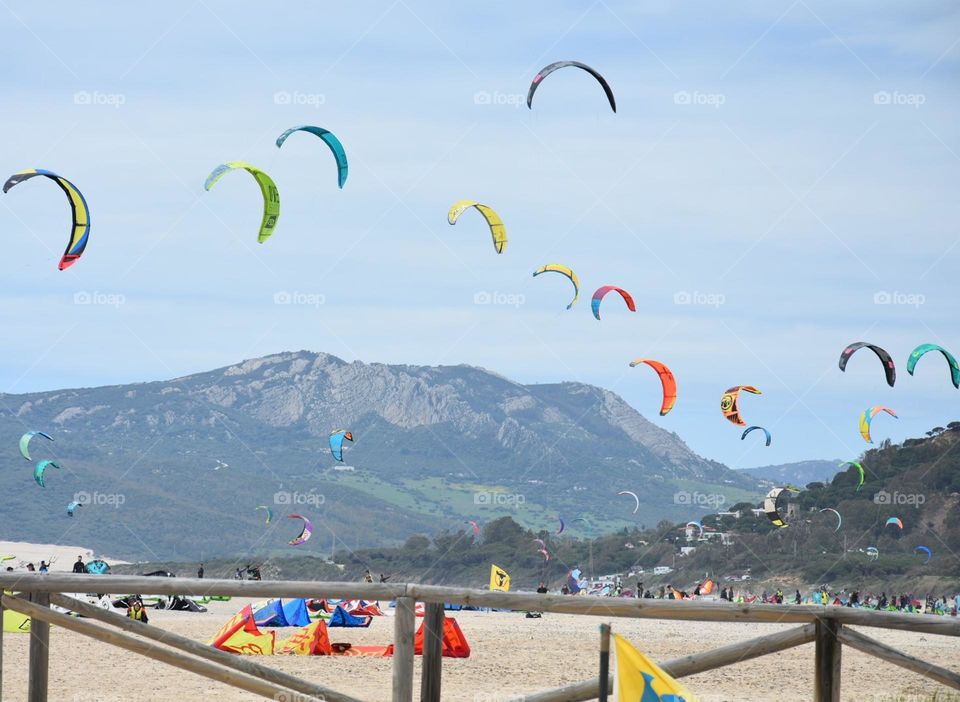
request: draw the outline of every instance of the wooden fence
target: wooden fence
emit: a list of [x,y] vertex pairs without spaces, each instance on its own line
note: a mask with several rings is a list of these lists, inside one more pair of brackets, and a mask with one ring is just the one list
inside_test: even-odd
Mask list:
[[[509,593],[412,584],[380,584],[298,581],[251,581],[59,574],[0,573],[0,618],[5,607],[31,617],[28,701],[47,701],[49,628],[51,624],[271,699],[335,702],[360,702],[353,697],[164,630],[79,601],[62,593],[87,592],[120,595],[143,593],[202,597],[212,595],[247,597],[395,600],[393,669],[392,674],[393,702],[413,701],[415,603],[426,602],[420,702],[440,701],[444,603],[593,616],[722,622],[794,623],[796,628],[664,662],[660,665],[674,677],[685,677],[812,642],[815,646],[815,701],[839,701],[842,645],[848,646],[960,690],[960,674],[905,654],[848,627],[872,627],[960,637],[960,618],[893,613],[832,606],[764,605]],[[600,675],[580,683],[517,698],[515,702],[579,702],[596,699],[601,691]],[[84,619],[52,611],[51,604],[73,611]],[[2,631],[0,627],[0,693],[2,697]]]

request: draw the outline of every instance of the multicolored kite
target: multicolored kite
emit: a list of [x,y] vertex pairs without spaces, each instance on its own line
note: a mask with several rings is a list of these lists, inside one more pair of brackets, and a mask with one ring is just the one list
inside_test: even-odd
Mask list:
[[601,302],[608,292],[615,291],[622,297],[628,308],[631,312],[636,312],[636,307],[633,298],[628,292],[621,288],[610,285],[606,285],[597,289],[593,295],[591,303],[593,314],[597,320],[601,320],[599,311]]
[[68,180],[50,171],[42,169],[27,169],[11,175],[3,186],[3,193],[7,192],[16,185],[24,181],[37,176],[44,176],[56,182],[66,195],[70,204],[72,212],[72,226],[69,240],[58,266],[59,270],[64,270],[74,264],[83,253],[88,242],[90,226],[90,215],[88,206],[81,192]]
[[731,422],[739,426],[746,426],[746,422],[740,417],[739,405],[738,405],[740,393],[743,391],[757,395],[762,394],[760,390],[753,386],[746,385],[744,386],[734,386],[726,390],[722,396],[720,405],[723,415]]

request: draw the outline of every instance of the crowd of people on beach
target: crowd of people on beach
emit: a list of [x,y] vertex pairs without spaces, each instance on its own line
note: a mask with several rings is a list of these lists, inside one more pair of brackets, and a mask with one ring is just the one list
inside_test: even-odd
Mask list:
[[645,588],[644,583],[638,580],[635,588],[625,588],[621,579],[618,575],[610,582],[598,582],[573,593],[565,582],[559,590],[562,595],[578,594],[664,600],[716,600],[737,604],[774,604],[842,606],[892,612],[917,613],[957,616],[960,611],[960,588],[951,595],[935,595],[931,594],[921,597],[911,593],[888,594],[883,590],[879,595],[871,592],[862,594],[858,589],[833,591],[826,585],[821,585],[805,595],[797,588],[791,595],[779,587],[774,591],[763,590],[758,594],[751,591],[736,591],[733,586],[722,586],[709,580],[699,582],[689,591],[667,584],[652,588]]

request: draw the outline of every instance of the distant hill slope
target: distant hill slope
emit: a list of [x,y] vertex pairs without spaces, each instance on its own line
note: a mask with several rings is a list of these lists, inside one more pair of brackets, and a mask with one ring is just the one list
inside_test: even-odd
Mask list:
[[812,482],[829,482],[840,470],[839,465],[841,460],[811,460],[798,462],[737,470],[737,472],[746,474],[758,479],[781,485],[790,485],[803,487]]
[[[673,496],[682,491],[724,493],[728,504],[757,495],[756,480],[694,454],[679,437],[650,423],[614,393],[578,382],[525,386],[485,370],[466,366],[428,367],[349,363],[328,354],[303,351],[275,355],[169,381],[0,396],[0,434],[7,449],[0,458],[0,485],[6,497],[0,507],[3,538],[50,542],[70,538],[128,559],[190,559],[245,552],[258,555],[292,551],[285,544],[300,528],[285,515],[297,512],[314,520],[315,537],[296,551],[306,553],[402,543],[409,535],[462,526],[469,518],[483,522],[508,514],[528,527],[555,528],[557,516],[590,516],[594,533],[635,524],[632,509],[616,491],[633,488],[641,498],[641,521],[651,525],[664,518],[676,521],[702,512],[703,508]],[[36,437],[31,447],[34,459],[55,458],[63,469],[48,469],[46,489],[33,484],[30,467],[15,450],[19,435],[33,428],[55,436],[55,444]],[[346,445],[345,464],[337,464],[328,453],[328,433],[339,426],[351,430],[356,442]],[[86,493],[89,503],[70,519],[64,510],[76,493]],[[258,505],[270,507],[274,518],[268,526]]]

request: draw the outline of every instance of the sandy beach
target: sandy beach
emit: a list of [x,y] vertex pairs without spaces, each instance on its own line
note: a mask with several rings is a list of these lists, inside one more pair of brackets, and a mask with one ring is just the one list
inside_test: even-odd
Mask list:
[[[603,618],[548,614],[541,619],[527,619],[516,613],[459,612],[455,615],[473,650],[470,659],[443,659],[443,700],[467,702],[496,702],[516,695],[580,681],[597,674],[598,626]],[[50,699],[78,702],[137,700],[254,700],[255,696],[54,627],[51,632]],[[814,648],[810,645],[685,679],[689,687],[704,701],[767,699],[789,702],[812,699]],[[791,628],[787,625],[673,622],[614,620],[614,627],[656,660],[664,660]],[[276,656],[260,659],[263,663],[368,701],[390,699],[391,659],[384,658],[317,657]],[[843,654],[843,700],[924,700],[948,691],[931,681],[845,647]],[[960,641],[952,637],[862,629],[867,635],[933,663],[960,671]],[[225,620],[249,600],[211,603],[206,614],[149,610],[152,624],[206,643]],[[2,701],[26,699],[28,635],[5,635]],[[375,618],[369,629],[331,629],[331,640],[363,644],[386,644],[392,642],[392,616]],[[280,641],[293,629],[276,629]]]
[[50,566],[50,570],[56,572],[70,572],[78,556],[82,556],[85,563],[94,558],[102,558],[113,565],[127,562],[97,553],[90,549],[80,546],[57,545],[10,541],[0,541],[0,555],[13,555],[13,559],[7,561],[2,565],[13,567],[17,570],[24,570],[25,563],[33,563],[35,567],[39,567],[41,560],[46,561]]

